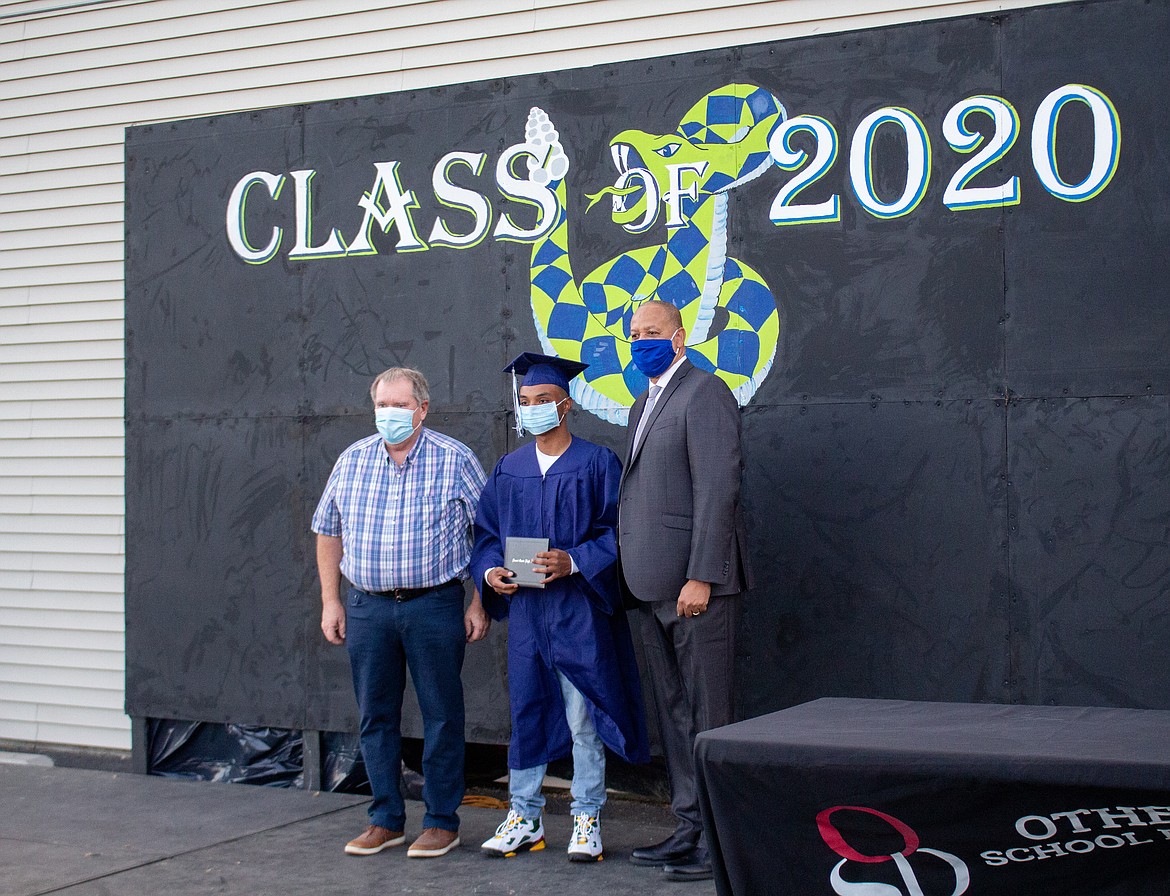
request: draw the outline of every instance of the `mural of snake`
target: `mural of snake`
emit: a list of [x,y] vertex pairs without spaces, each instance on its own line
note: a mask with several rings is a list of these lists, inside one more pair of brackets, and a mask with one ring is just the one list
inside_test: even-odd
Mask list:
[[631,314],[646,299],[666,300],[679,307],[687,334],[688,357],[695,365],[721,376],[744,406],[773,366],[780,324],[775,299],[762,277],[745,263],[727,256],[728,191],[761,176],[772,164],[767,139],[787,113],[770,92],[751,85],[730,84],[706,95],[685,114],[675,133],[661,136],[628,129],[612,139],[609,147],[619,175],[615,184],[589,197],[592,205],[605,195],[612,196],[612,220],[634,234],[648,230],[659,218],[659,201],[670,189],[669,165],[684,165],[683,196],[675,209],[678,218],[663,244],[634,249],[605,262],[577,283],[573,273],[568,240],[566,185],[569,163],[555,127],[541,108],[531,108],[524,137],[529,150],[529,178],[554,190],[559,206],[554,225],[533,247],[530,266],[532,311],[543,351],[591,365],[571,386],[573,400],[598,417],[622,425],[636,396],[646,388],[646,379],[632,363],[628,337]]

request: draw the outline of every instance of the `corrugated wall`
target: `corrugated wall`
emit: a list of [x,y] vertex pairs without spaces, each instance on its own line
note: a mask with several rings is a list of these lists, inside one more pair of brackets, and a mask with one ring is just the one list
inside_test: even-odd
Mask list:
[[131,724],[123,712],[124,551],[123,406],[123,132],[129,125],[544,71],[1036,4],[859,0],[592,0],[434,0],[418,2],[171,0],[41,1],[0,4],[0,684],[0,739],[129,749]]

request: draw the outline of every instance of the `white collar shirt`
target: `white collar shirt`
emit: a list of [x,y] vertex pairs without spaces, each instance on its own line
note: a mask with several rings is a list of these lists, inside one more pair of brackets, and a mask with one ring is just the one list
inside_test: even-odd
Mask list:
[[657,382],[652,384],[664,390],[675,373],[683,361],[686,357],[685,352],[681,357],[677,358],[665,372],[658,378]]

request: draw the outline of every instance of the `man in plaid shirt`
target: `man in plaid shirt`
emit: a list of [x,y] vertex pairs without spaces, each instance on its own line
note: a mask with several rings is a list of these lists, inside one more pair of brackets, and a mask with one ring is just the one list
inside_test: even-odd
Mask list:
[[[466,644],[484,637],[490,624],[476,592],[465,614],[462,601],[471,545],[470,531],[486,476],[475,455],[462,443],[423,427],[429,404],[428,384],[420,371],[393,367],[379,375],[370,386],[378,432],[349,446],[338,458],[313,517],[312,529],[317,535],[317,560],[322,592],[322,630],[330,643],[347,645],[360,715],[361,750],[373,792],[368,829],[344,847],[349,855],[370,855],[405,842],[405,806],[399,791],[401,743],[400,722],[407,667],[415,687],[424,724],[424,829],[406,853],[411,857],[440,857],[459,845],[457,809],[464,794],[464,703],[460,675]],[[342,575],[351,583],[344,606],[340,592]]]

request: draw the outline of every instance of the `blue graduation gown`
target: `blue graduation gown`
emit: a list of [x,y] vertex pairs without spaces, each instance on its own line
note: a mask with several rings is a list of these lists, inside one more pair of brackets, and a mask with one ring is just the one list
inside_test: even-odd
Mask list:
[[[561,671],[583,695],[598,734],[606,746],[629,763],[650,761],[642,695],[630,631],[618,589],[616,529],[620,462],[611,450],[576,437],[542,478],[533,442],[505,456],[495,467],[479,500],[470,572],[483,591],[484,607],[494,620],[509,619],[508,662],[512,729],[508,765],[516,769],[530,768],[570,754],[571,739],[555,669]],[[484,584],[486,570],[504,565],[503,547],[506,537],[547,537],[551,548],[563,549],[573,557],[579,572],[548,584],[543,590],[521,587],[510,599]]]

